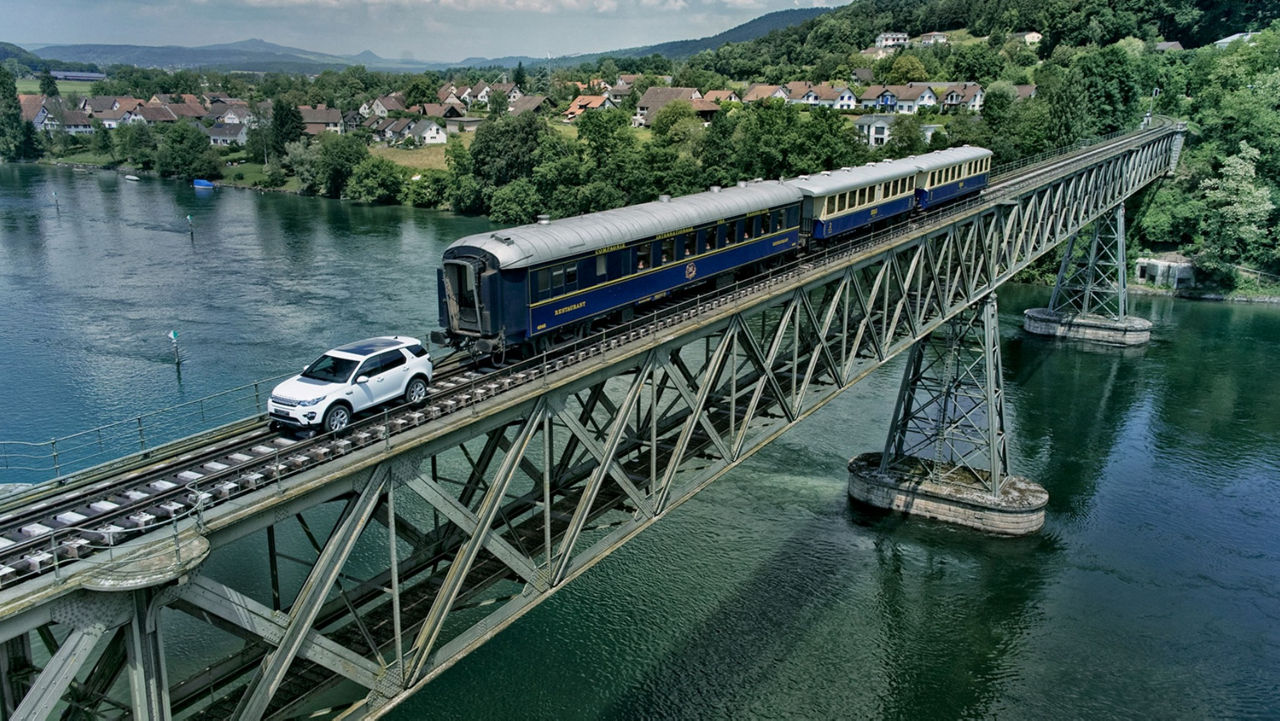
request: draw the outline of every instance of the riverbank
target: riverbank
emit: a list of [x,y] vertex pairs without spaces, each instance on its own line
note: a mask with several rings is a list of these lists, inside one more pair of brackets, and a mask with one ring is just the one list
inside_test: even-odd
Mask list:
[[1128,289],[1131,294],[1139,295],[1162,296],[1181,299],[1203,301],[1211,301],[1237,303],[1280,304],[1280,295],[1264,294],[1253,294],[1246,292],[1231,292],[1225,293],[1206,290],[1180,290],[1156,288],[1145,286],[1129,285]]

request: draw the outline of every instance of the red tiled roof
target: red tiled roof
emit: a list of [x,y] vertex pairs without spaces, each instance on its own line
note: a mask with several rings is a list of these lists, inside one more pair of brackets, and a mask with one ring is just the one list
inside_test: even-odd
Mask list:
[[29,122],[34,121],[44,103],[45,96],[40,94],[19,94],[18,97],[21,108],[21,115],[23,120]]

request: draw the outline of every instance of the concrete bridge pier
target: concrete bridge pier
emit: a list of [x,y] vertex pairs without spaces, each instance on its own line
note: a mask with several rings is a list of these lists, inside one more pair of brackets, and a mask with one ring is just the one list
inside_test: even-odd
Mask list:
[[1024,329],[1032,333],[1114,345],[1142,345],[1150,340],[1151,321],[1127,315],[1127,274],[1124,207],[1121,203],[1115,209],[1096,220],[1087,247],[1076,234],[1068,240],[1048,308],[1034,308],[1024,311]]
[[922,516],[998,534],[1015,536],[1033,533],[1042,528],[1048,493],[1038,484],[1008,473],[996,295],[991,293],[912,346],[883,453],[864,453],[850,460],[849,495],[855,500],[872,506]]

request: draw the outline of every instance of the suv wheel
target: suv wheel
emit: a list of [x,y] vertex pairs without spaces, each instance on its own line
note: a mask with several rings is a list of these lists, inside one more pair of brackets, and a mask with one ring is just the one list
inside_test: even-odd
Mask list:
[[404,401],[408,404],[418,404],[425,400],[427,393],[427,383],[425,379],[420,376],[414,376],[408,383],[404,395]]
[[342,430],[350,423],[351,417],[351,411],[345,404],[335,403],[325,413],[322,423],[323,432],[332,432]]

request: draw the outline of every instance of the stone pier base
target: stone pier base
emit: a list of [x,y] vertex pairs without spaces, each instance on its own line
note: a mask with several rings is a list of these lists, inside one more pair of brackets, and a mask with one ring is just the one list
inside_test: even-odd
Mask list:
[[1152,324],[1149,320],[1127,316],[1117,320],[1101,316],[1069,314],[1053,311],[1047,308],[1032,308],[1024,311],[1024,328],[1030,333],[1117,345],[1140,345],[1149,342]]
[[1000,535],[1019,536],[1035,533],[1043,526],[1048,493],[1043,487],[1023,477],[1011,476],[1006,479],[999,496],[995,497],[975,479],[972,484],[932,481],[928,479],[923,460],[918,467],[880,472],[880,453],[864,453],[849,462],[849,495],[854,500],[878,508],[897,511],[973,528]]

